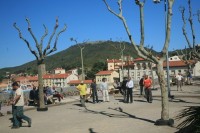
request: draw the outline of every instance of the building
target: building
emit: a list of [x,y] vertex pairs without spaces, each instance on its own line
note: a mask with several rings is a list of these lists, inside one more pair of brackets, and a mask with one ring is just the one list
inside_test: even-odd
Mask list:
[[65,74],[65,72],[66,74],[65,69],[61,68],[58,68],[54,69],[54,74]]
[[[141,58],[138,58],[134,60],[134,69],[130,68],[128,71],[128,69],[124,68],[123,71],[121,68],[119,71],[120,77],[120,81],[124,80],[123,79],[123,77],[128,77],[128,74],[133,79],[136,84],[137,84],[142,77],[144,75],[148,75],[154,79],[157,80],[158,76],[157,78],[156,69],[156,65],[148,61]],[[186,77],[188,73],[188,66],[184,61],[180,60],[178,56],[174,56],[169,58],[169,73],[170,77],[174,77],[175,76],[179,73]],[[192,76],[200,76],[200,62],[196,62],[193,60],[189,61],[194,64],[196,64],[189,70]],[[166,60],[164,63],[163,61],[163,66],[165,77],[167,77],[167,73],[166,68],[167,70]],[[128,73],[129,70],[129,74]]]
[[122,63],[125,63],[121,61],[123,60],[119,59],[120,60],[116,59],[110,59],[112,60],[107,59],[107,67],[109,71],[114,70],[118,71],[117,70],[121,67],[118,67],[122,65]]
[[32,76],[28,78],[28,80],[31,85],[38,86],[38,77],[36,76]]
[[76,68],[74,69],[69,70],[65,73],[75,74],[73,75],[78,75],[78,69]]
[[78,76],[77,75],[65,73],[66,74],[47,74],[43,76],[44,87],[45,86],[51,86],[62,87],[66,87],[68,86],[68,82],[70,82],[72,80],[78,80]]
[[[72,80],[78,80],[78,76],[74,74],[65,73],[63,74],[47,74],[43,75],[43,80],[44,86],[51,86],[62,87],[66,87],[68,86],[68,82],[70,82]],[[17,77],[16,76],[15,81],[22,85],[31,85],[38,86],[38,76],[30,76],[24,77],[20,76],[22,77]]]
[[[118,71],[121,67],[122,69],[122,65],[125,69],[127,66],[131,66],[129,67],[133,66],[134,62],[133,61],[129,61],[123,60],[122,62],[122,59],[110,59],[112,60],[107,59],[107,67],[108,69],[106,70],[112,71],[113,70]],[[126,57],[126,58],[130,56],[125,56],[124,55],[124,59]]]

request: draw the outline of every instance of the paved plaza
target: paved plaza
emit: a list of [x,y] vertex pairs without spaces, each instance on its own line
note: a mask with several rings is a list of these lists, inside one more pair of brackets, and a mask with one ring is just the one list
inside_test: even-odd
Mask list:
[[[66,98],[62,104],[55,104],[61,106],[52,106],[48,108],[48,111],[44,112],[37,112],[35,108],[30,107],[26,108],[25,115],[32,117],[32,127],[26,127],[28,123],[23,123],[23,127],[16,129],[11,129],[11,123],[9,119],[13,115],[6,115],[0,118],[0,133],[173,133],[177,131],[176,125],[179,123],[175,121],[175,127],[163,126],[155,126],[154,124],[156,120],[160,118],[161,112],[161,107],[160,90],[153,91],[154,98],[153,103],[147,103],[144,98],[139,96],[139,91],[136,89],[134,92],[134,104],[126,104],[121,101],[122,97],[118,96],[111,96],[111,101],[107,103],[102,103],[94,104],[90,103],[86,103],[87,109],[81,107],[77,97],[70,97]],[[175,95],[175,99],[169,103],[169,113],[171,118],[173,118],[177,115],[179,111],[187,106],[200,106],[200,88],[197,86],[184,86],[183,91],[177,92],[176,87],[172,87],[171,95]]]

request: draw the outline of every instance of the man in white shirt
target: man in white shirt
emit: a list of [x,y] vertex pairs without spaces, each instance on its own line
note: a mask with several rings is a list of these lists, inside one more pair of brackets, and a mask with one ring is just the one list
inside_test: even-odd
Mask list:
[[29,117],[25,116],[23,112],[25,111],[23,111],[24,101],[24,96],[23,91],[19,86],[17,82],[15,82],[12,84],[13,90],[15,90],[14,98],[11,103],[13,104],[13,125],[12,129],[15,129],[20,127],[21,125],[21,124],[19,120],[20,119],[22,119],[28,122],[28,127],[31,127],[31,119]]
[[103,102],[109,102],[109,96],[108,89],[108,85],[106,81],[108,80],[105,78],[103,78],[102,81],[101,85],[100,83],[100,88],[102,92],[103,96]]
[[133,103],[133,98],[132,97],[134,96],[132,96],[134,84],[132,80],[131,81],[131,77],[129,77],[128,80],[127,84],[126,82],[127,92],[127,103],[129,103],[129,96],[130,98],[130,103]]
[[176,76],[177,82],[177,92],[179,87],[182,92],[182,80],[183,78],[181,74],[180,73]]

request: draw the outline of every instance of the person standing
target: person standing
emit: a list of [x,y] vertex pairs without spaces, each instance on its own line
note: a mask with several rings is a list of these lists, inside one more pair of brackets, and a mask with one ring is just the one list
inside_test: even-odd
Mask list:
[[29,95],[29,101],[30,99],[29,104],[32,105],[37,105],[39,102],[39,96],[38,91],[34,85],[33,88],[30,92]]
[[143,82],[145,89],[145,93],[147,101],[147,102],[152,103],[152,90],[151,92],[152,80],[147,76],[149,75],[146,75],[144,81]]
[[125,76],[122,82],[121,88],[123,93],[122,92],[123,96],[124,104],[127,100],[127,87],[126,86],[127,82],[127,78]]
[[108,80],[105,78],[103,78],[102,81],[101,85],[100,83],[100,88],[102,92],[103,96],[103,102],[109,102],[109,98],[108,89],[108,85],[106,81]]
[[179,72],[177,76],[176,75],[177,83],[177,92],[179,87],[182,92],[182,80],[183,78],[181,74]]
[[127,92],[127,101],[125,102],[129,103],[129,97],[130,99],[130,103],[133,103],[133,94],[132,96],[134,84],[132,80],[131,81],[131,77],[129,77],[128,80],[127,84],[126,82]]
[[97,104],[99,101],[98,101],[97,88],[96,81],[97,80],[93,79],[91,85],[90,85],[92,93],[93,101],[94,105],[96,101]]
[[144,83],[143,85],[144,77],[144,76],[140,79],[139,83],[140,87],[140,95],[144,94],[143,93]]
[[87,87],[85,83],[84,85],[84,83],[82,80],[81,83],[76,87],[77,91],[78,89],[80,93],[80,99],[82,107],[85,107],[86,108],[85,104],[86,96]]
[[28,127],[31,127],[31,119],[28,117],[24,115],[23,106],[24,108],[24,96],[23,91],[19,86],[17,82],[14,82],[12,85],[14,91],[15,89],[14,99],[12,100],[13,108],[13,124],[12,129],[15,129],[20,127],[20,123],[19,119],[22,119],[28,122]]

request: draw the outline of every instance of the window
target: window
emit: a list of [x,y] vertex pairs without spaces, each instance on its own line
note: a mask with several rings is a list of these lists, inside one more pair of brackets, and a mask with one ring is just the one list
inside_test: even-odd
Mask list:
[[131,76],[134,76],[134,72],[130,73],[133,75]]
[[137,72],[137,76],[140,76],[140,72]]

